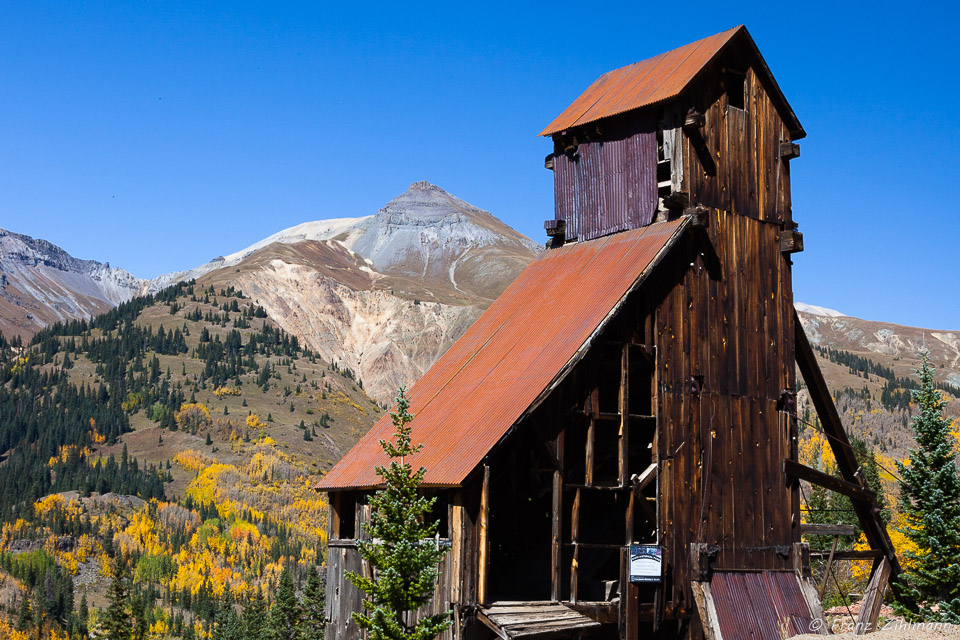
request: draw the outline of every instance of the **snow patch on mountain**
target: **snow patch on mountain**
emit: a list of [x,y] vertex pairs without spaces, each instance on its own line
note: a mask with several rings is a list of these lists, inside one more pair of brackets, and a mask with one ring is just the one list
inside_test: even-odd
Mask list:
[[807,304],[802,302],[795,302],[793,307],[798,311],[818,316],[827,317],[843,317],[847,314],[835,310],[819,306]]
[[152,293],[178,282],[198,278],[217,269],[236,265],[257,251],[275,243],[290,244],[306,241],[319,241],[330,240],[341,236],[345,238],[355,231],[357,225],[371,216],[353,218],[342,218],[305,222],[280,231],[237,252],[224,256],[220,256],[202,265],[190,269],[164,274],[150,281],[145,289],[145,293]]

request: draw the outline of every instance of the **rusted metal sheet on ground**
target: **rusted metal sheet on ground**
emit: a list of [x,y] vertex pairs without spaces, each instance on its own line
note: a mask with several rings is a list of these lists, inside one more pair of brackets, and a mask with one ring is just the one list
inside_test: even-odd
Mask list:
[[796,575],[792,572],[761,571],[757,572],[716,572],[711,576],[710,588],[722,637],[726,640],[755,638],[761,640],[772,638],[790,637],[798,634],[811,633],[812,616],[805,601]]
[[[586,243],[576,243],[543,252],[410,390],[410,411],[414,414],[412,442],[425,444],[423,452],[411,458],[412,465],[426,467],[425,485],[459,486],[508,430],[583,353],[585,344],[613,315],[629,292],[635,289],[686,226],[684,218],[624,232]],[[393,430],[389,416],[384,416],[322,480],[317,488],[321,490],[374,487],[380,483],[373,466],[389,463],[378,442],[390,438]]]

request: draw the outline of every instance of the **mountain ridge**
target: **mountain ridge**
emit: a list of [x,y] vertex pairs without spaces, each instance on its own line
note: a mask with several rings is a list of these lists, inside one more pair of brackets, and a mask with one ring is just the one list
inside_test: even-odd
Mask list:
[[129,299],[140,291],[144,282],[126,271],[95,260],[78,259],[51,242],[0,228],[0,331],[9,336],[15,335],[28,337],[53,322],[93,316]]

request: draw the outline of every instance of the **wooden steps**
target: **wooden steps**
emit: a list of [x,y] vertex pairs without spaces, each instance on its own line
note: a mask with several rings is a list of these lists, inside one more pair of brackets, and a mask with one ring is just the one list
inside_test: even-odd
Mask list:
[[481,608],[478,612],[478,618],[504,640],[510,640],[518,638],[549,638],[585,635],[600,628],[600,623],[558,602],[541,601],[539,602],[496,602],[489,606]]

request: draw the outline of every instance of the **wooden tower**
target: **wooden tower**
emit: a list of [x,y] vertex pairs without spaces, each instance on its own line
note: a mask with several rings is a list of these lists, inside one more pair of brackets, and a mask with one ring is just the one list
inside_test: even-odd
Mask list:
[[[804,132],[744,26],[603,75],[542,132],[555,145],[545,164],[554,171],[556,216],[546,223],[549,246],[410,391],[415,441],[426,445],[415,461],[427,468],[427,490],[438,496],[442,543],[450,546],[432,610],[456,612],[450,638],[567,636],[732,638],[747,629],[758,637],[779,637],[779,628],[804,631],[822,614],[809,578],[809,557],[802,543],[798,478],[821,483],[852,496],[877,562],[877,579],[897,565],[888,537],[858,476],[853,454],[793,309],[790,254],[803,249],[790,206],[789,166]],[[330,493],[332,507],[328,563],[329,640],[359,637],[348,614],[359,607],[360,594],[344,579],[344,570],[367,571],[354,548],[370,512],[365,499],[378,483],[372,467],[387,461],[376,443],[392,432],[385,418],[324,478],[318,488]],[[803,373],[835,452],[843,479],[826,477],[797,463],[796,365]]]

